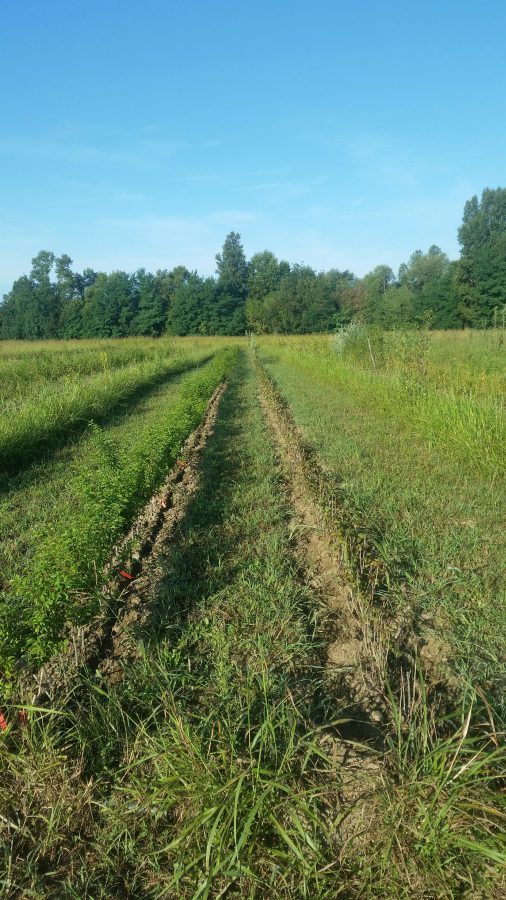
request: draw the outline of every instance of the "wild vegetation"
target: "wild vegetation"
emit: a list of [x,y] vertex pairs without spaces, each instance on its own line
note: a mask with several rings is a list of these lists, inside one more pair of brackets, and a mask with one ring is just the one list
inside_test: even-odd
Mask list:
[[[504,348],[497,332],[389,334],[361,326],[333,336],[175,342],[174,353],[201,356],[197,370],[175,374],[138,396],[125,398],[110,416],[10,477],[0,517],[17,524],[17,554],[6,536],[2,552],[12,568],[3,601],[5,683],[0,751],[0,885],[8,897],[221,897],[493,897],[505,893],[504,721],[500,688],[504,673],[504,616],[499,600],[504,502],[500,427]],[[184,439],[202,418],[211,395],[219,383],[226,385],[181,521],[165,538],[155,559],[145,556],[139,576],[120,584],[106,573],[108,554],[174,462],[185,470]],[[104,604],[135,647],[113,679],[107,672],[108,642],[76,669],[80,622],[99,616]],[[37,677],[31,697],[17,682],[14,662],[45,659],[65,639],[73,622],[73,641],[57,665],[74,664],[62,688],[43,696]],[[129,611],[141,605],[146,614],[128,624]]]
[[229,233],[217,258],[217,278],[203,277],[181,265],[151,274],[142,269],[132,274],[117,270],[109,274],[88,269],[81,273],[73,272],[71,257],[42,251],[33,259],[31,273],[16,280],[0,306],[0,339],[38,340],[52,338],[114,338],[137,335],[158,336],[165,333],[176,335],[206,334],[241,335],[247,328],[257,333],[299,334],[328,331],[357,319],[386,329],[425,324],[438,329],[478,328],[504,325],[506,304],[506,188],[485,189],[480,200],[475,196],[466,203],[458,235],[461,248],[461,259],[453,261],[435,244],[425,252],[417,249],[395,275],[389,265],[379,265],[361,279],[348,270],[317,272],[306,264],[290,264],[265,249],[247,261],[238,232]]
[[[459,333],[389,332],[357,323],[332,336],[253,339],[250,344],[206,339],[68,346],[56,356],[55,372],[47,372],[48,345],[3,345],[0,361],[19,394],[11,409],[19,411],[28,450],[15,467],[7,450],[1,507],[3,592],[0,618],[4,695],[1,746],[3,890],[7,896],[95,896],[214,896],[229,890],[240,896],[453,896],[460,894],[496,897],[504,888],[503,797],[504,573],[504,345],[500,331]],[[118,617],[137,581],[111,582],[107,564],[114,547],[175,463],[185,439],[202,418],[212,393],[225,378],[228,383],[211,439],[204,450],[196,495],[150,576],[149,614],[129,637],[138,650],[123,661],[122,677],[109,680],[99,658],[84,663],[48,705],[19,691],[16,668],[37,665],[63,646],[69,633],[101,616]],[[329,578],[342,582],[340,607],[328,603]],[[61,432],[51,431],[50,409],[62,407]],[[304,515],[313,503],[322,522]]]
[[8,400],[0,425],[0,472],[17,471],[23,463],[33,460],[65,439],[73,432],[84,429],[90,420],[99,421],[114,409],[119,403],[127,400],[147,388],[196,365],[203,359],[202,354],[192,354],[185,356],[167,353],[167,348],[159,348],[146,361],[109,369],[106,354],[103,359],[103,367],[100,373],[72,378],[67,376],[31,389],[16,403],[12,400]]
[[[158,346],[151,361],[78,378],[70,384],[51,383],[46,394],[33,396],[16,411],[16,418],[5,420],[0,457],[5,471],[11,472],[45,452],[47,465],[61,446],[61,438],[79,427],[83,440],[77,442],[75,472],[70,474],[67,458],[57,503],[34,514],[27,528],[26,511],[20,516],[25,528],[21,536],[22,560],[19,546],[13,548],[12,535],[6,530],[3,539],[3,589],[0,601],[0,662],[5,674],[21,656],[45,659],[60,638],[65,622],[87,621],[96,609],[92,594],[101,583],[97,573],[110,553],[116,538],[126,531],[137,512],[157,488],[189,433],[198,424],[212,392],[224,377],[228,363],[223,351],[212,357],[205,348],[195,348],[184,353],[163,354]],[[120,427],[118,441],[112,428],[101,428],[96,422],[122,404],[131,403],[137,393],[196,366],[202,366],[179,381],[176,394],[166,408],[157,404],[152,412],[146,410],[141,421],[127,422],[131,435],[126,441]],[[27,502],[27,491],[20,490],[19,474],[3,478],[7,496],[3,506],[7,520]],[[86,430],[86,418],[94,414],[96,419]],[[51,477],[44,485],[46,494],[51,486]],[[44,469],[43,464],[36,475],[39,480]],[[128,408],[123,415],[136,412]]]
[[[264,339],[259,346],[259,356],[287,402],[295,420],[332,475],[326,488],[324,502],[334,504],[352,554],[363,548],[363,572],[374,598],[399,610],[410,609],[415,622],[423,618],[448,646],[445,654],[464,677],[492,682],[504,672],[504,649],[506,638],[504,546],[506,433],[504,421],[505,350],[497,334],[469,332],[457,342],[448,335],[431,338],[428,333],[388,334],[365,328],[352,327],[336,338],[292,339]],[[467,346],[478,347],[483,360],[493,360],[479,373],[468,368]],[[495,700],[502,704],[502,691],[496,687]],[[455,356],[450,367],[448,356]]]

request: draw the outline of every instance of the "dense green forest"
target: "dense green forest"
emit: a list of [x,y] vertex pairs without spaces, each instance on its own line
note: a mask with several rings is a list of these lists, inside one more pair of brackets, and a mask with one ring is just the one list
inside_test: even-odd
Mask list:
[[461,249],[460,259],[453,261],[435,244],[425,252],[416,250],[396,275],[389,266],[381,265],[360,279],[349,271],[315,272],[311,267],[278,260],[271,251],[262,251],[247,261],[238,232],[227,235],[221,253],[216,256],[216,277],[202,277],[182,266],[152,274],[142,269],[132,274],[117,270],[109,274],[86,269],[81,273],[73,272],[71,257],[42,250],[32,261],[31,273],[17,279],[0,307],[0,339],[95,338],[137,335],[240,334],[249,329],[259,333],[301,333],[329,331],[356,319],[385,328],[403,327],[423,322],[435,328],[488,327],[504,316],[506,305],[506,188],[485,189],[480,200],[475,196],[466,203],[458,236]]

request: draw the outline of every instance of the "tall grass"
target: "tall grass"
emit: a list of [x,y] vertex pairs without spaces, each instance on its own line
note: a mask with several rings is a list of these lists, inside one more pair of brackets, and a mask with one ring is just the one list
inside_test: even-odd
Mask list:
[[[105,341],[85,349],[77,348],[67,349],[51,348],[12,357],[0,355],[0,409],[7,411],[13,408],[25,399],[27,393],[38,389],[45,384],[63,378],[76,380],[92,373],[97,373],[143,361],[152,356],[161,354],[161,346],[155,342],[136,343],[132,344],[125,343],[119,347],[112,346]],[[169,355],[176,350],[167,343],[164,347],[164,353]]]
[[[504,668],[502,649],[506,638],[504,581],[506,501],[505,491],[506,432],[502,397],[460,390],[451,378],[442,387],[429,368],[433,337],[372,334],[356,339],[359,345],[338,353],[329,338],[259,339],[260,357],[290,406],[295,419],[333,479],[333,505],[342,528],[350,537],[350,546],[371,546],[385,575],[378,600],[412,616],[415,622],[426,621],[431,635],[435,633],[447,648],[441,651],[461,672],[499,685]],[[392,362],[387,354],[388,339],[406,345]],[[480,372],[467,372],[473,383],[479,382]],[[496,690],[494,703],[501,698]],[[464,368],[465,356],[459,357]]]

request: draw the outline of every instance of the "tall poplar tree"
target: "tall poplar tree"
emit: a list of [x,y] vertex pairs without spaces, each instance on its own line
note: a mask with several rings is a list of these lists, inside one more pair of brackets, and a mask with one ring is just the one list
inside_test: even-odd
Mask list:
[[240,234],[236,232],[230,232],[225,239],[221,254],[216,254],[217,272],[217,285],[215,315],[214,323],[215,333],[228,334],[240,334],[246,329],[245,305],[248,287],[248,266],[241,240]]
[[465,204],[462,224],[458,233],[461,251],[457,280],[460,308],[465,324],[474,325],[488,325],[492,324],[496,310],[502,310],[506,304],[506,188],[491,189],[487,188],[482,193],[481,201],[475,195]]

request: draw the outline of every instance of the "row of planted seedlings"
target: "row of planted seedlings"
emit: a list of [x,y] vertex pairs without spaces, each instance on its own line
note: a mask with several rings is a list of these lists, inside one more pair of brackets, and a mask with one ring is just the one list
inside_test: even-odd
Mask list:
[[209,348],[198,347],[168,352],[162,350],[156,351],[143,360],[119,367],[106,368],[85,376],[45,383],[37,391],[25,393],[23,401],[2,410],[3,414],[0,420],[0,488],[2,479],[43,455],[50,453],[71,435],[84,430],[91,420],[99,420],[110,414],[119,404],[133,399],[135,395],[210,358]]
[[91,454],[87,454],[85,465],[73,476],[62,501],[51,521],[43,521],[30,535],[31,551],[22,570],[15,573],[0,598],[0,671],[7,683],[16,663],[42,661],[50,656],[61,642],[69,623],[80,624],[90,620],[98,611],[100,603],[100,587],[106,580],[104,568],[115,542],[127,532],[133,520],[162,482],[168,470],[175,462],[185,440],[200,422],[214,391],[227,375],[236,355],[236,351],[223,348],[196,370],[184,377],[173,403],[135,423],[135,436],[126,449],[95,423],[90,426]]

